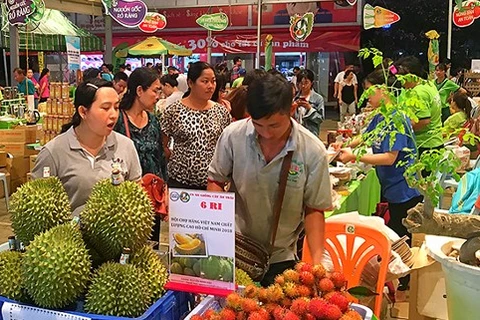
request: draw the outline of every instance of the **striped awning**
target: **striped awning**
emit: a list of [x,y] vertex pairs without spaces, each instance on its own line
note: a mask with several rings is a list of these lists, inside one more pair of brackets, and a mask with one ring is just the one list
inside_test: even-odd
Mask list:
[[[103,51],[104,48],[102,39],[76,26],[61,12],[57,10],[46,9],[44,17],[33,31],[25,32],[25,29],[21,27],[19,30],[19,49],[24,50],[28,49],[34,51],[52,51],[59,52],[66,51],[66,43],[65,36],[76,36],[80,37],[81,52]],[[9,26],[6,17],[6,11],[2,3],[3,24],[0,31],[1,41],[3,47],[9,49]]]

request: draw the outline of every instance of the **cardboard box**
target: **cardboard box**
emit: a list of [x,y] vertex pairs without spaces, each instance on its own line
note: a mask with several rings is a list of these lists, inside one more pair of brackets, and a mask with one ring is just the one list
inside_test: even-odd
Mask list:
[[[0,180],[0,198],[4,198],[5,196],[4,187],[2,182]],[[10,175],[7,171],[7,173],[5,173],[7,181],[7,185],[9,189],[9,195],[11,194],[10,179]]]
[[1,146],[0,151],[4,151],[13,155],[14,156],[19,156],[21,157],[39,154],[37,150],[27,148],[26,144],[22,143],[14,142],[10,142],[8,143],[0,143]]
[[7,163],[6,164],[7,155],[5,151],[0,151],[0,167],[6,167]]
[[9,172],[10,173],[12,182],[16,180],[23,179],[21,180],[26,181],[26,177],[28,172],[30,172],[30,158],[28,157],[15,157],[11,158],[7,158],[7,172]]
[[22,143],[24,144],[35,143],[37,139],[37,128],[36,124],[31,126],[18,126],[13,129],[4,129],[0,130],[0,144],[7,143]]
[[35,163],[37,159],[37,155],[32,155],[28,158],[30,159],[29,164],[30,162],[29,167],[30,171],[34,171],[33,170],[35,166]]

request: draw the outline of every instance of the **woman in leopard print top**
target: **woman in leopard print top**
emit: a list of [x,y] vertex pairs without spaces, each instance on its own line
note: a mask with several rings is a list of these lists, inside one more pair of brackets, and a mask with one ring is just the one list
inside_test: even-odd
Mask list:
[[[215,150],[217,141],[224,128],[230,124],[231,118],[227,109],[223,106],[210,100],[215,89],[215,76],[214,69],[208,64],[204,62],[195,62],[189,69],[187,78],[189,89],[185,95],[186,97],[168,106],[162,115],[161,126],[164,137],[164,146],[168,160],[169,186],[178,188],[201,189],[206,189],[207,183],[207,171]],[[168,143],[172,138],[174,143],[173,149],[170,153],[167,147]]]

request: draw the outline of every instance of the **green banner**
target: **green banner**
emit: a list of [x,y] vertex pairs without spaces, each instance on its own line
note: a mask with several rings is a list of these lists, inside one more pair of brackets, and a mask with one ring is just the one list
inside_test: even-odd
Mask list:
[[208,30],[213,31],[221,31],[225,30],[228,26],[229,22],[229,18],[226,14],[222,12],[223,13],[205,14],[203,15],[196,20],[196,23],[202,27]]

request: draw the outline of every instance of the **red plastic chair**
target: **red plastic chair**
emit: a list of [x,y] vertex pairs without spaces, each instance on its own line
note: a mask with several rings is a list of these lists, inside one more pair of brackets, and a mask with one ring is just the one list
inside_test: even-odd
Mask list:
[[[375,304],[374,313],[379,319],[380,315],[383,293],[391,252],[391,245],[389,240],[384,234],[377,230],[366,226],[349,223],[328,222],[328,220],[325,225],[325,249],[329,254],[333,263],[334,270],[344,273],[348,282],[347,286],[351,288],[359,285],[360,283],[362,272],[369,260],[374,257],[379,256],[381,260],[376,290],[379,295],[375,297]],[[305,236],[303,248],[302,260],[312,264],[312,260],[307,240]],[[355,251],[355,242],[357,242],[357,248]],[[346,246],[343,248],[342,242]]]

